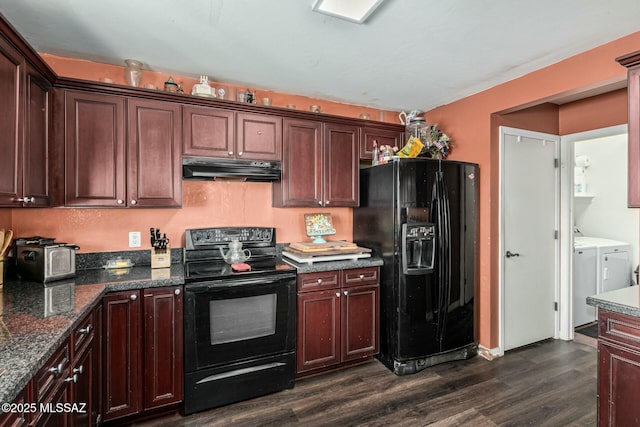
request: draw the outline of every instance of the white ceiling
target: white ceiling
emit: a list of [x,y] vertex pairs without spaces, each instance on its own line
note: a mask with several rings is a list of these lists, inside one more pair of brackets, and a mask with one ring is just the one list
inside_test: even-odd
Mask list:
[[312,0],[88,0],[0,0],[0,11],[37,51],[122,65],[125,58],[134,58],[144,62],[145,68],[187,76],[209,75],[211,80],[392,110],[428,110],[478,92],[594,47],[640,30],[640,0],[387,0],[362,26],[311,11]]

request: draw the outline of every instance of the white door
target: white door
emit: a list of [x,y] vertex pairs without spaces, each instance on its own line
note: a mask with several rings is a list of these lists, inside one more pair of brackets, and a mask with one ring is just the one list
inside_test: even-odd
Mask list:
[[502,167],[501,186],[502,192],[501,209],[502,237],[501,241],[502,291],[502,322],[503,350],[509,350],[554,336],[556,323],[555,300],[557,280],[557,249],[558,199],[559,195],[557,162],[559,145],[559,136],[501,127]]

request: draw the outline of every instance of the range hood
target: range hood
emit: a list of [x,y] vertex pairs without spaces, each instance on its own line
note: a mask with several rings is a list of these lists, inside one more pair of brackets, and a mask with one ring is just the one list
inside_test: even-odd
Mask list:
[[194,157],[183,157],[183,180],[219,180],[217,179],[259,182],[264,182],[279,181],[281,177],[281,166],[280,162],[257,161],[247,160],[237,160]]

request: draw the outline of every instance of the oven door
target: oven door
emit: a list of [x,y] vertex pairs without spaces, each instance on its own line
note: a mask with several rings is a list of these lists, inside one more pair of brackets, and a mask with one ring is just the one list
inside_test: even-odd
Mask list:
[[295,275],[287,274],[275,274],[266,276],[246,278],[238,277],[186,285],[185,290],[184,323],[185,371],[190,372],[203,368],[239,362],[246,360],[295,350],[296,324]]

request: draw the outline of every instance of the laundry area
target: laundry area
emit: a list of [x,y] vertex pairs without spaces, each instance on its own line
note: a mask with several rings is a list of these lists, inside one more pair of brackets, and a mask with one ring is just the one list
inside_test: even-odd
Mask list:
[[586,298],[593,295],[637,284],[637,272],[639,224],[638,210],[627,208],[627,136],[626,129],[621,133],[610,128],[609,132],[604,132],[605,136],[576,141],[574,145],[574,188],[573,211],[574,239],[573,276],[573,325],[576,332],[595,337],[597,334],[595,322],[597,313],[595,308],[586,304]]

